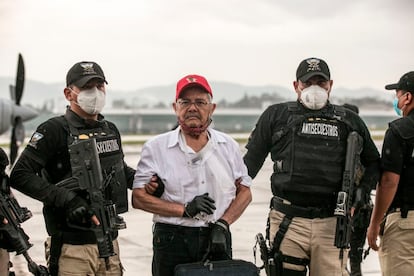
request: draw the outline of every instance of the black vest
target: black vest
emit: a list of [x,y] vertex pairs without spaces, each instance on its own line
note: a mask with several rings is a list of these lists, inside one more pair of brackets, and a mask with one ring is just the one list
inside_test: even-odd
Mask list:
[[274,171],[271,178],[273,194],[289,200],[293,204],[303,206],[312,206],[326,208],[331,208],[335,205],[337,192],[341,189],[343,171],[345,162],[347,137],[350,131],[350,123],[346,121],[346,112],[344,107],[330,105],[319,111],[309,111],[305,109],[296,102],[289,102],[288,111],[281,120],[287,123],[281,127],[274,130],[272,140],[271,157],[274,163]]
[[83,129],[79,130],[71,125],[70,121],[66,121],[70,135],[68,135],[68,145],[83,137],[96,138],[97,149],[102,170],[103,179],[110,179],[109,184],[105,191],[105,198],[116,204],[116,209],[118,214],[128,211],[127,186],[123,160],[123,154],[121,150],[121,143],[120,138],[115,135],[115,132],[109,128],[107,122],[103,121],[100,127],[89,129]]

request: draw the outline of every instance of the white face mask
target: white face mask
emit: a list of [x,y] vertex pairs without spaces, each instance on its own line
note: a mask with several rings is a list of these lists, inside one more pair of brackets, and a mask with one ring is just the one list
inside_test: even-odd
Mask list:
[[303,105],[309,109],[316,110],[322,109],[327,103],[328,99],[328,91],[317,85],[311,85],[301,91],[300,101],[301,101]]
[[94,87],[94,88],[83,90],[79,93],[74,92],[71,88],[71,90],[78,95],[77,98],[77,103],[75,102],[79,107],[87,113],[93,115],[99,114],[102,110],[105,105],[105,93],[97,88],[98,87]]

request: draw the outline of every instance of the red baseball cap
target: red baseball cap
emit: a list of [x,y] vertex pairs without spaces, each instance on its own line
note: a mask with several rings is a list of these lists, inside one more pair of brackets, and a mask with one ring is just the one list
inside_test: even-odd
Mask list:
[[210,87],[207,81],[203,76],[192,74],[193,75],[188,75],[184,77],[177,82],[176,95],[176,101],[180,96],[181,92],[186,88],[193,86],[198,86],[202,88],[207,92],[213,97],[211,88]]

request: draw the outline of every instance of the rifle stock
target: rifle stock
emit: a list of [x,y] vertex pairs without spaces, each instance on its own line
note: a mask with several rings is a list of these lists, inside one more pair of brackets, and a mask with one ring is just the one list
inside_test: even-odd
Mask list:
[[357,171],[360,164],[359,160],[362,147],[363,139],[357,132],[353,131],[348,135],[345,165],[342,182],[342,189],[338,194],[336,207],[334,213],[337,218],[335,238],[334,245],[338,248],[344,249],[349,248],[350,238],[352,229],[351,210],[353,200],[353,196]]

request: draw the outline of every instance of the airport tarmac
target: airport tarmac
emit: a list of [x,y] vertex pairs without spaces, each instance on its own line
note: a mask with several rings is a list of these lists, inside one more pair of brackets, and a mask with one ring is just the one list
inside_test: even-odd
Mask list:
[[[233,257],[236,259],[242,259],[254,262],[253,248],[256,234],[260,232],[264,233],[265,229],[268,210],[269,201],[271,194],[269,180],[272,169],[271,161],[267,159],[262,169],[254,180],[252,188],[253,200],[239,220],[230,226],[233,237]],[[127,224],[127,229],[119,230],[119,240],[121,251],[120,255],[125,271],[124,275],[129,276],[151,276],[152,246],[152,215],[143,211],[130,208],[130,212],[123,214]],[[44,250],[43,244],[47,236],[41,209],[43,204],[18,192],[14,191],[17,198],[21,206],[27,207],[32,211],[33,217],[21,225],[30,238],[30,241],[34,246],[27,251],[32,259],[38,264],[45,265]],[[372,249],[362,265],[363,275],[377,276],[381,275],[377,255]],[[13,262],[15,274],[19,276],[32,275],[28,271],[26,262],[23,256],[11,253],[11,261]],[[136,145],[129,145],[124,147],[125,155],[125,160],[128,165],[135,168],[139,158],[140,146]],[[257,266],[262,264],[259,251],[257,251]],[[261,275],[266,275],[262,269]]]

